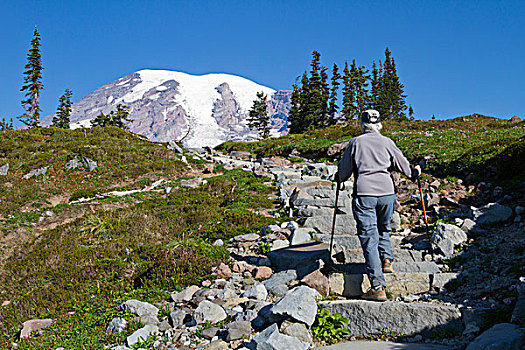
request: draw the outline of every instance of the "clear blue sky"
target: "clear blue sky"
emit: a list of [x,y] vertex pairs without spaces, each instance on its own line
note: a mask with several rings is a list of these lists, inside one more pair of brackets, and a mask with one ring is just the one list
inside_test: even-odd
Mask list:
[[41,33],[45,88],[41,97],[42,115],[54,113],[59,97],[68,85],[72,90],[76,101],[105,83],[143,68],[178,70],[194,74],[222,72],[240,75],[276,89],[290,89],[294,80],[309,64],[312,50],[321,51],[323,64],[331,67],[334,62],[341,66],[347,58],[370,68],[373,59],[382,59],[386,45],[390,47],[397,64],[399,76],[406,87],[407,103],[412,105],[418,119],[429,119],[434,113],[438,119],[470,114],[475,112],[505,118],[515,115],[525,117],[525,1],[304,1],[249,0],[241,1],[111,1],[0,0],[0,117],[13,117],[22,114],[20,103],[24,64],[35,24]]

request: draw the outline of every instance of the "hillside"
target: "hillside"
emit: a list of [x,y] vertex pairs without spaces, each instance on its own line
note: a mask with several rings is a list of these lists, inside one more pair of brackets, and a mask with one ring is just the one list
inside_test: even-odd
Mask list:
[[[118,103],[129,107],[131,122],[129,130],[155,141],[167,141],[184,139],[184,144],[189,147],[212,147],[227,140],[251,140],[257,135],[247,127],[246,119],[258,92],[263,91],[268,97],[268,108],[272,134],[280,135],[286,132],[286,119],[290,106],[290,92],[274,90],[238,76],[227,74],[192,75],[181,72],[162,70],[141,70],[104,85],[72,105],[71,126],[75,128],[90,125],[90,121],[102,112],[106,114],[115,109]],[[43,119],[42,125],[51,125],[53,114]]]
[[[109,344],[129,344],[132,333],[148,327],[167,328],[130,347],[155,347],[161,349],[207,346],[216,333],[223,347],[238,348],[272,320],[264,306],[277,305],[285,293],[316,284],[307,281],[305,273],[318,273],[315,281],[335,282],[342,272],[362,276],[361,270],[349,270],[362,263],[354,234],[337,233],[336,255],[337,273],[318,268],[327,254],[326,248],[291,259],[278,251],[301,240],[326,246],[333,207],[332,160],[338,160],[343,148],[334,146],[359,134],[357,124],[352,123],[302,135],[290,135],[253,143],[226,142],[216,149],[221,152],[207,155],[178,150],[176,145],[150,141],[141,136],[114,128],[64,130],[52,128],[0,132],[0,169],[7,169],[7,175],[0,175],[0,247],[0,349],[16,343],[19,349],[75,348],[102,349]],[[525,204],[523,177],[525,125],[481,116],[470,116],[451,120],[408,123],[385,122],[385,132],[413,162],[425,160],[424,189],[432,203],[429,212],[432,230],[444,223],[468,227],[470,211],[496,201],[512,214],[471,231],[451,255],[429,254],[420,210],[414,198],[415,185],[398,176],[394,178],[402,193],[398,198],[395,249],[405,270],[392,276],[390,307],[414,308],[399,315],[408,319],[388,321],[391,328],[387,333],[384,323],[366,331],[367,318],[355,319],[348,325],[359,339],[399,339],[464,345],[494,324],[509,321],[518,295],[515,286],[522,271],[524,239],[521,207]],[[464,303],[492,321],[481,323],[467,333],[457,316]],[[29,319],[53,319],[53,326],[28,339],[19,339],[22,324]],[[322,303],[325,309],[346,313],[348,290],[332,289]],[[151,319],[122,309],[123,303],[136,299],[150,304],[159,312]],[[197,309],[205,302],[222,306],[224,317],[219,322],[200,320]],[[309,342],[319,345],[345,337],[323,337],[313,319],[308,321]],[[253,324],[244,335],[224,345],[234,320]],[[344,193],[338,225],[352,231],[353,222]],[[449,324],[416,313],[428,306],[451,317]],[[126,321],[120,333],[105,332],[108,326],[117,316]],[[359,314],[372,304],[350,302],[355,307],[364,308],[350,314]],[[264,285],[264,297],[248,293]],[[304,302],[314,300],[307,291]],[[293,265],[296,272],[291,274],[287,264]],[[315,285],[320,294],[326,287]],[[366,285],[358,281],[359,291]],[[393,315],[400,311],[382,311]]]

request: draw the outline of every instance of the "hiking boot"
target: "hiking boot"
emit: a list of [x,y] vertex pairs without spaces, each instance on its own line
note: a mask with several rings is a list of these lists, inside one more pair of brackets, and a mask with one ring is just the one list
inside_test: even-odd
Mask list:
[[390,260],[386,259],[384,259],[382,269],[383,269],[383,273],[394,273],[394,268],[393,270],[392,262]]
[[372,301],[378,301],[380,302],[387,301],[387,295],[386,297],[385,287],[381,286],[376,288],[371,288],[371,289],[361,296],[361,299]]

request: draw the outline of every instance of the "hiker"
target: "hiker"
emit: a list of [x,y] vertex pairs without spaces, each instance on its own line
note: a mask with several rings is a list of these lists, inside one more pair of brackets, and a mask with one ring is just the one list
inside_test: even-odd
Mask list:
[[365,110],[361,116],[361,125],[362,135],[352,139],[349,143],[338,166],[338,171],[335,175],[335,180],[340,183],[345,182],[353,173],[354,177],[354,184],[352,196],[352,211],[357,224],[357,231],[365,259],[366,269],[372,288],[362,296],[363,299],[377,301],[386,301],[386,284],[383,273],[393,273],[392,261],[394,260],[389,237],[390,225],[396,200],[395,187],[389,170],[397,170],[414,181],[421,173],[421,167],[411,168],[409,163],[392,140],[380,134],[381,126],[379,111],[373,110]]

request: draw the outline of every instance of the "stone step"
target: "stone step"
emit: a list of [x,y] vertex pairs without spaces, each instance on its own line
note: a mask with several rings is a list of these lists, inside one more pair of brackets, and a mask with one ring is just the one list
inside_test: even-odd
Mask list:
[[[423,261],[423,256],[421,251],[397,248],[393,248],[392,251],[394,255],[394,262],[419,262]],[[346,264],[357,263],[364,263],[365,261],[362,249],[358,248],[360,249],[342,250],[340,256],[337,257],[338,262]]]
[[329,244],[313,241],[274,250],[267,253],[267,255],[271,262],[273,267],[278,271],[293,269],[297,270],[297,275],[301,278],[305,275],[319,268],[320,267],[319,260],[322,260],[326,263],[329,257]]
[[[324,215],[320,216],[316,216],[299,219],[299,223],[304,226],[313,228],[317,232],[324,234],[330,234],[332,230],[333,219],[333,215]],[[355,221],[352,214],[343,214],[341,215],[337,215],[336,222],[335,231],[334,231],[336,235],[353,235],[357,234],[356,222]]]
[[387,342],[383,341],[350,341],[327,346],[317,347],[313,350],[451,350],[455,348],[443,345],[432,344],[410,343]]
[[[360,241],[357,235],[353,234],[334,234],[334,246],[337,245],[343,249],[352,250],[361,249]],[[330,243],[331,235],[323,233],[316,233],[311,235],[313,239],[324,243]],[[392,248],[396,248],[399,247],[404,237],[392,235],[390,238]]]
[[464,327],[460,311],[456,307],[436,304],[408,303],[387,301],[388,302],[375,302],[359,300],[344,300],[340,301],[327,301],[319,303],[322,307],[328,309],[332,314],[339,313],[344,317],[349,319],[348,327],[352,335],[358,337],[363,337],[371,334],[378,333],[383,329],[412,336],[419,334],[424,336],[428,336],[434,331],[439,332],[445,329],[450,330],[455,330],[459,334],[463,333]]
[[[437,264],[433,262],[421,262],[423,261],[415,262],[402,262],[394,261],[393,264],[394,271],[397,273],[439,273],[440,270]],[[366,268],[364,263],[352,263],[348,264],[342,264],[338,265],[338,269],[346,273],[353,274],[361,274],[366,273]]]
[[[396,273],[392,274],[384,274],[387,287],[394,297],[412,294],[417,294],[428,293],[431,287],[431,274],[425,273]],[[335,273],[330,275],[329,279],[330,291],[332,294],[351,298],[359,297],[372,287],[366,274],[351,274]]]

